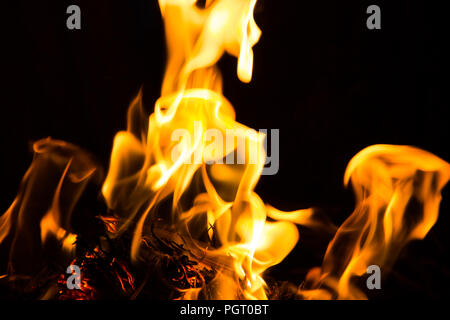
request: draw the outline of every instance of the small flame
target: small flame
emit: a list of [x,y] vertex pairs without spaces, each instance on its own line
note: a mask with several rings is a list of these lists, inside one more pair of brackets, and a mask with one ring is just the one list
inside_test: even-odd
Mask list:
[[41,268],[54,262],[45,260],[55,256],[47,252],[47,248],[52,242],[60,247],[65,261],[69,262],[75,251],[76,234],[73,232],[71,220],[74,208],[84,190],[90,181],[101,182],[101,174],[98,167],[89,155],[77,147],[65,142],[48,138],[37,141],[33,146],[34,156],[33,162],[23,178],[18,195],[6,213],[0,217],[0,247],[9,246],[8,253],[8,275],[29,278],[38,272]]
[[441,198],[441,191],[450,178],[450,165],[441,159],[425,151],[410,146],[375,145],[365,149],[356,155],[350,162],[345,173],[344,181],[346,185],[352,183],[357,202],[355,211],[342,225],[329,245],[325,255],[322,267],[311,270],[307,277],[308,287],[300,292],[305,298],[320,299],[328,299],[334,297],[340,299],[365,299],[366,297],[352,282],[354,276],[362,276],[370,265],[376,265],[382,268],[390,268],[400,251],[410,240],[423,239],[437,220]]

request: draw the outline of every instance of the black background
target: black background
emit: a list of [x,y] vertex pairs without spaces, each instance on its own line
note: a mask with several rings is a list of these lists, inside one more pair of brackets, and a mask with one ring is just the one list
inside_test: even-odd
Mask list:
[[[254,18],[264,34],[254,49],[255,56],[253,79],[249,85],[240,83],[236,75],[236,58],[226,56],[219,62],[224,78],[224,94],[235,107],[238,121],[254,128],[280,128],[280,170],[276,176],[263,176],[256,190],[265,201],[283,210],[291,210],[312,206],[323,208],[336,223],[341,223],[354,207],[351,191],[344,189],[342,181],[346,163],[362,148],[379,143],[416,145],[449,161],[448,94],[448,74],[444,74],[444,47],[447,40],[445,10],[431,1],[291,1],[259,0]],[[14,198],[21,178],[31,161],[29,143],[47,136],[72,142],[93,153],[107,169],[114,133],[125,128],[127,107],[142,85],[144,89],[144,100],[148,113],[158,97],[165,64],[165,48],[163,26],[156,0],[113,1],[101,0],[54,1],[17,1],[5,11],[2,41],[4,54],[0,140],[1,144],[0,171],[1,182],[0,211],[5,211]],[[450,270],[447,263],[450,196],[448,188],[444,190],[439,221],[424,241],[411,244],[402,254],[380,297],[444,297],[450,284]],[[293,273],[282,267],[273,270],[272,275],[278,279],[302,278],[308,268],[318,263],[328,240],[305,230],[295,251],[283,264],[292,265],[302,264],[302,269]],[[66,7],[71,4],[80,5],[82,13],[82,30],[67,30],[66,25]],[[366,7],[371,4],[380,5],[382,12],[382,30],[366,29]],[[317,251],[314,246],[309,243],[319,243]]]

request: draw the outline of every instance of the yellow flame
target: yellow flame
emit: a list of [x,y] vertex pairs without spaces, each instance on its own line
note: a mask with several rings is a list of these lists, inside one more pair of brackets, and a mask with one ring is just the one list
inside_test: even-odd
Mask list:
[[365,149],[356,155],[350,162],[345,173],[344,181],[347,186],[351,181],[356,197],[356,209],[338,230],[334,238],[329,244],[321,269],[312,269],[306,280],[313,285],[300,292],[304,297],[312,299],[328,299],[332,297],[343,299],[365,299],[366,295],[352,284],[352,277],[362,276],[370,265],[376,265],[382,268],[389,268],[401,249],[412,239],[423,239],[437,220],[442,189],[450,178],[450,165],[441,159],[425,151],[409,146],[375,145]]
[[[180,290],[183,299],[263,299],[267,298],[264,272],[284,259],[298,242],[299,234],[296,224],[308,227],[320,227],[336,233],[326,251],[322,266],[310,270],[305,283],[296,294],[308,299],[365,299],[365,294],[353,284],[353,278],[364,274],[370,264],[388,268],[403,247],[411,240],[424,238],[437,220],[441,190],[450,178],[450,164],[427,152],[409,146],[377,145],[364,149],[350,161],[344,176],[345,185],[352,184],[356,198],[356,209],[337,231],[333,225],[319,217],[313,209],[283,212],[265,204],[254,191],[265,163],[264,135],[237,122],[234,109],[222,94],[222,81],[216,63],[225,52],[237,58],[237,75],[242,82],[249,82],[252,78],[253,48],[262,34],[252,17],[257,0],[207,0],[204,8],[200,8],[195,0],[158,0],[166,29],[168,61],[159,99],[155,103],[154,111],[147,119],[142,104],[142,92],[138,94],[128,109],[127,130],[116,134],[111,155],[109,171],[102,188],[107,205],[120,219],[118,228],[109,228],[111,235],[117,237],[132,227],[131,260],[139,261],[144,238],[151,235],[151,228],[158,222],[159,231],[174,241],[179,241],[198,264],[217,271],[215,277],[201,287]],[[72,145],[59,141],[44,139],[34,144],[35,158],[23,180],[20,192],[8,211],[0,217],[0,246],[10,242],[8,273],[30,275],[36,273],[30,261],[42,262],[36,257],[49,238],[54,237],[62,248],[73,252],[75,236],[71,229],[70,221],[75,205],[87,184],[98,170],[89,157]],[[161,208],[168,198],[173,203],[168,213]],[[230,154],[237,160],[232,163],[224,161]]]
[[[146,125],[135,126],[143,114],[141,94],[131,103],[128,114],[128,130],[117,134],[112,152],[109,172],[102,189],[107,203],[124,221],[116,236],[136,223],[131,250],[132,261],[139,260],[140,247],[148,225],[161,215],[157,208],[167,197],[172,196],[172,207],[167,228],[181,237],[188,251],[203,253],[203,264],[208,264],[218,271],[216,277],[204,288],[195,288],[182,291],[185,299],[202,297],[216,299],[267,299],[263,273],[268,268],[281,262],[295,246],[299,238],[296,224],[312,227],[324,227],[329,231],[335,231],[334,226],[318,217],[312,209],[283,212],[265,204],[253,190],[260,177],[266,157],[263,145],[264,135],[236,122],[234,109],[223,96],[221,76],[215,64],[226,51],[238,58],[237,75],[242,82],[251,81],[253,58],[253,48],[261,34],[253,18],[256,0],[227,0],[209,1],[203,10],[196,5],[196,1],[180,0],[159,0],[160,6],[165,25],[168,56],[168,62],[160,96]],[[338,230],[326,253],[322,268],[313,269],[308,275],[307,285],[298,293],[305,298],[363,298],[364,294],[352,286],[351,280],[354,275],[362,275],[370,264],[387,265],[410,239],[424,237],[437,219],[440,190],[448,179],[448,164],[427,152],[411,147],[389,146],[374,146],[364,150],[351,161],[345,174],[345,183],[352,181],[358,202],[356,210]],[[412,198],[419,202],[423,211],[420,222],[406,224],[406,207]],[[237,164],[224,163],[219,155],[228,155],[234,151],[242,154]],[[218,137],[225,137],[231,144],[220,142]],[[267,217],[280,221],[269,222]]]
[[[267,268],[280,262],[294,247],[298,239],[298,230],[291,221],[271,222],[265,221],[269,210],[253,191],[262,171],[266,157],[263,145],[264,135],[236,122],[234,109],[221,93],[221,76],[215,64],[226,51],[238,58],[237,75],[243,82],[251,81],[253,58],[252,47],[257,43],[261,33],[253,18],[253,11],[257,0],[230,0],[212,1],[203,9],[197,7],[195,1],[172,0],[168,1],[159,0],[160,6],[165,23],[168,53],[168,62],[160,98],[155,105],[155,111],[149,118],[146,135],[129,125],[137,122],[129,118],[141,114],[141,94],[132,102],[129,113],[128,130],[117,134],[114,143],[109,172],[103,187],[103,193],[109,206],[126,221],[119,232],[127,229],[133,221],[137,221],[132,246],[131,255],[133,260],[139,259],[139,250],[146,223],[155,215],[158,206],[168,195],[172,195],[172,218],[175,231],[185,238],[188,249],[206,251],[207,261],[212,261],[220,272],[209,286],[207,297],[215,299],[233,299],[238,298],[259,299],[266,298],[265,285],[262,274]],[[191,205],[185,206],[181,200],[184,194],[191,192],[195,173],[200,173],[202,190],[196,192]],[[234,151],[241,156],[237,164],[226,164],[220,158]],[[205,232],[211,241],[216,238],[220,244],[206,246],[198,236]],[[194,289],[184,292],[184,299],[197,297],[200,290]],[[192,228],[196,221],[204,217],[204,223],[198,231]]]

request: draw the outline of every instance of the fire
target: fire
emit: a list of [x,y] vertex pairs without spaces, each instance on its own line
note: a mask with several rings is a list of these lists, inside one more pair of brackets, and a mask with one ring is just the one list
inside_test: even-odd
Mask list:
[[[172,250],[173,257],[165,256],[166,265],[175,266],[169,281],[177,285],[181,299],[268,299],[264,271],[282,262],[300,240],[297,225],[326,228],[336,233],[326,252],[322,266],[311,270],[305,282],[295,293],[299,297],[309,299],[364,299],[364,293],[354,285],[353,278],[364,274],[368,266],[374,264],[388,268],[402,248],[411,240],[424,238],[438,218],[440,193],[450,177],[450,165],[432,154],[414,147],[385,145],[372,146],[363,150],[351,160],[345,173],[344,182],[353,186],[356,198],[356,209],[339,229],[321,220],[312,208],[285,213],[265,203],[254,191],[265,164],[264,135],[237,122],[234,108],[223,95],[221,75],[216,64],[224,53],[237,57],[237,76],[243,82],[252,81],[253,47],[262,35],[253,17],[256,0],[207,0],[203,8],[194,0],[158,0],[166,31],[168,61],[159,99],[155,102],[154,111],[148,118],[144,111],[141,91],[129,106],[127,130],[115,134],[109,169],[102,186],[102,194],[113,216],[100,215],[110,239],[119,239],[132,230],[132,236],[129,254],[133,265],[146,264],[145,252],[163,244]],[[44,250],[49,239],[53,239],[73,262],[76,234],[70,223],[73,209],[89,181],[101,181],[101,171],[91,158],[77,148],[64,142],[47,139],[35,143],[35,158],[23,181],[23,186],[12,206],[0,219],[0,245],[10,245],[8,275],[33,275],[17,257],[38,248]],[[81,262],[83,267],[98,257],[110,265],[123,292],[135,291],[135,281],[125,264],[109,258],[99,247],[88,250]],[[64,298],[94,298],[95,290],[87,281],[83,283],[83,293],[63,295]],[[42,208],[33,208],[34,201],[43,192],[46,200]],[[43,180],[50,182],[41,190],[39,184]],[[52,179],[45,179],[53,169]],[[41,262],[34,252],[31,257]]]
[[[329,227],[316,218],[312,209],[286,213],[267,205],[253,191],[264,165],[265,155],[261,145],[264,137],[236,122],[233,108],[222,95],[220,76],[215,64],[225,51],[238,58],[237,74],[240,80],[247,82],[251,80],[253,55],[252,48],[261,35],[252,16],[256,1],[240,0],[207,2],[205,9],[198,8],[195,1],[161,1],[160,6],[165,23],[168,53],[168,62],[161,95],[155,106],[155,112],[149,117],[148,132],[139,131],[130,124],[127,132],[120,132],[116,137],[108,176],[103,188],[103,193],[110,207],[119,212],[129,221],[140,215],[135,232],[131,255],[137,261],[145,224],[156,214],[158,204],[172,193],[172,231],[181,236],[189,251],[200,251],[222,268],[208,288],[202,288],[205,298],[233,299],[237,298],[266,299],[265,284],[262,275],[266,269],[281,262],[298,242],[299,235],[294,223],[312,227],[319,225]],[[351,179],[358,200],[357,209],[339,229],[327,252],[322,270],[313,269],[307,278],[315,283],[310,290],[299,290],[303,297],[327,298],[336,293],[338,298],[362,298],[363,294],[351,287],[350,280],[353,275],[361,276],[370,264],[386,265],[409,240],[424,237],[437,219],[440,191],[448,179],[449,169],[447,163],[428,153],[411,147],[391,146],[373,146],[358,154],[350,163],[345,176],[346,185]],[[245,165],[229,165],[217,162],[206,134],[213,127],[226,136],[229,129],[242,129],[240,137],[248,147],[245,152]],[[424,210],[421,222],[411,229],[407,223],[406,206],[412,198],[420,201]],[[143,114],[140,94],[130,107],[129,124],[136,123],[130,117]],[[170,139],[179,128],[185,129],[193,139],[184,139],[177,145]],[[195,288],[184,292],[184,298],[197,298],[202,290]],[[346,242],[344,259],[337,248],[343,238]],[[203,190],[192,195],[192,185],[200,183]],[[218,154],[226,154],[240,149],[238,144]],[[183,194],[190,194],[192,202],[184,204]],[[247,160],[258,153],[256,164]],[[173,150],[178,148],[179,156],[173,159]],[[224,147],[215,141],[215,151]],[[203,159],[202,164],[191,160],[195,158]],[[330,287],[331,292],[321,288],[325,284]],[[267,217],[280,221],[269,223]],[[201,240],[205,232],[209,241]],[[124,231],[130,225],[124,223]],[[194,181],[199,176],[200,182]]]
[[365,299],[365,294],[352,284],[352,276],[362,276],[370,265],[377,265],[383,268],[389,268],[402,248],[410,241],[416,239],[423,239],[437,220],[442,189],[450,178],[450,165],[432,154],[414,147],[387,145],[374,145],[363,150],[351,160],[345,172],[344,181],[347,186],[351,181],[356,198],[356,209],[338,230],[327,248],[322,267],[311,270],[307,278],[308,285],[300,293],[307,298],[327,299],[332,298],[347,299]]
[[[197,8],[195,1],[160,1],[161,11],[165,21],[168,55],[168,62],[160,99],[156,102],[154,114],[150,115],[147,128],[135,128],[133,117],[142,115],[141,94],[130,105],[128,130],[117,134],[114,143],[109,172],[103,187],[103,194],[109,207],[124,218],[124,223],[116,235],[127,229],[134,219],[138,219],[131,249],[131,256],[134,261],[138,260],[146,225],[151,224],[160,203],[172,194],[171,224],[167,228],[180,235],[187,249],[194,254],[200,251],[219,273],[203,292],[207,298],[222,299],[234,299],[238,298],[259,299],[266,298],[265,285],[262,274],[267,268],[280,262],[294,247],[298,239],[298,231],[294,224],[288,221],[266,222],[268,208],[253,190],[264,166],[265,156],[263,145],[264,135],[236,122],[234,109],[222,94],[220,74],[215,64],[226,51],[238,58],[237,74],[242,81],[247,82],[251,79],[253,60],[252,48],[259,38],[261,33],[252,17],[256,1],[209,1],[205,8]],[[245,158],[237,160],[238,164],[223,164],[222,157],[234,151]],[[184,292],[184,298],[194,298],[201,292],[196,289]],[[210,135],[211,129],[219,133],[230,144]],[[180,128],[188,134],[178,136]],[[177,144],[172,138],[177,135]]]
[[7,248],[8,274],[16,278],[30,278],[43,268],[50,268],[53,262],[51,250],[55,246],[60,248],[62,257],[69,258],[75,253],[74,243],[77,238],[71,223],[73,210],[89,182],[100,183],[102,176],[101,171],[91,156],[77,147],[65,142],[47,138],[36,142],[33,147],[34,155],[33,162],[23,178],[18,195],[10,207],[0,218],[0,247]]

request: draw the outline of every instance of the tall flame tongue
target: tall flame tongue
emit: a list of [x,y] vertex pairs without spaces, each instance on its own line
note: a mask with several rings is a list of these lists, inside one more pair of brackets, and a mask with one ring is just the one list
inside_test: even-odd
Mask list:
[[[156,103],[154,113],[149,117],[148,128],[136,128],[134,118],[142,114],[141,95],[137,97],[130,107],[128,132],[119,132],[115,138],[109,172],[103,187],[103,193],[109,206],[127,219],[120,230],[125,230],[134,218],[138,219],[131,250],[132,260],[137,261],[147,225],[156,218],[156,208],[168,195],[172,195],[171,229],[182,237],[186,248],[202,257],[202,261],[220,270],[205,292],[207,298],[235,299],[244,297],[260,299],[266,298],[262,273],[267,267],[279,263],[291,250],[297,242],[298,234],[295,225],[289,222],[270,223],[266,221],[266,210],[262,201],[253,191],[264,165],[265,153],[263,146],[264,135],[236,122],[233,108],[221,93],[221,76],[215,65],[219,58],[226,52],[238,57],[237,73],[241,80],[247,82],[251,79],[253,59],[252,47],[259,39],[260,31],[252,18],[256,0],[238,0],[206,1],[206,8],[199,8],[195,1],[181,0],[161,1],[159,3],[165,23],[168,52],[168,64],[162,88],[162,96]],[[222,155],[229,155],[234,151],[240,158],[237,165],[223,163]],[[200,290],[187,290],[185,298],[194,298]],[[193,181],[193,177],[199,177],[202,181],[196,185]],[[226,144],[221,138],[226,137]]]

